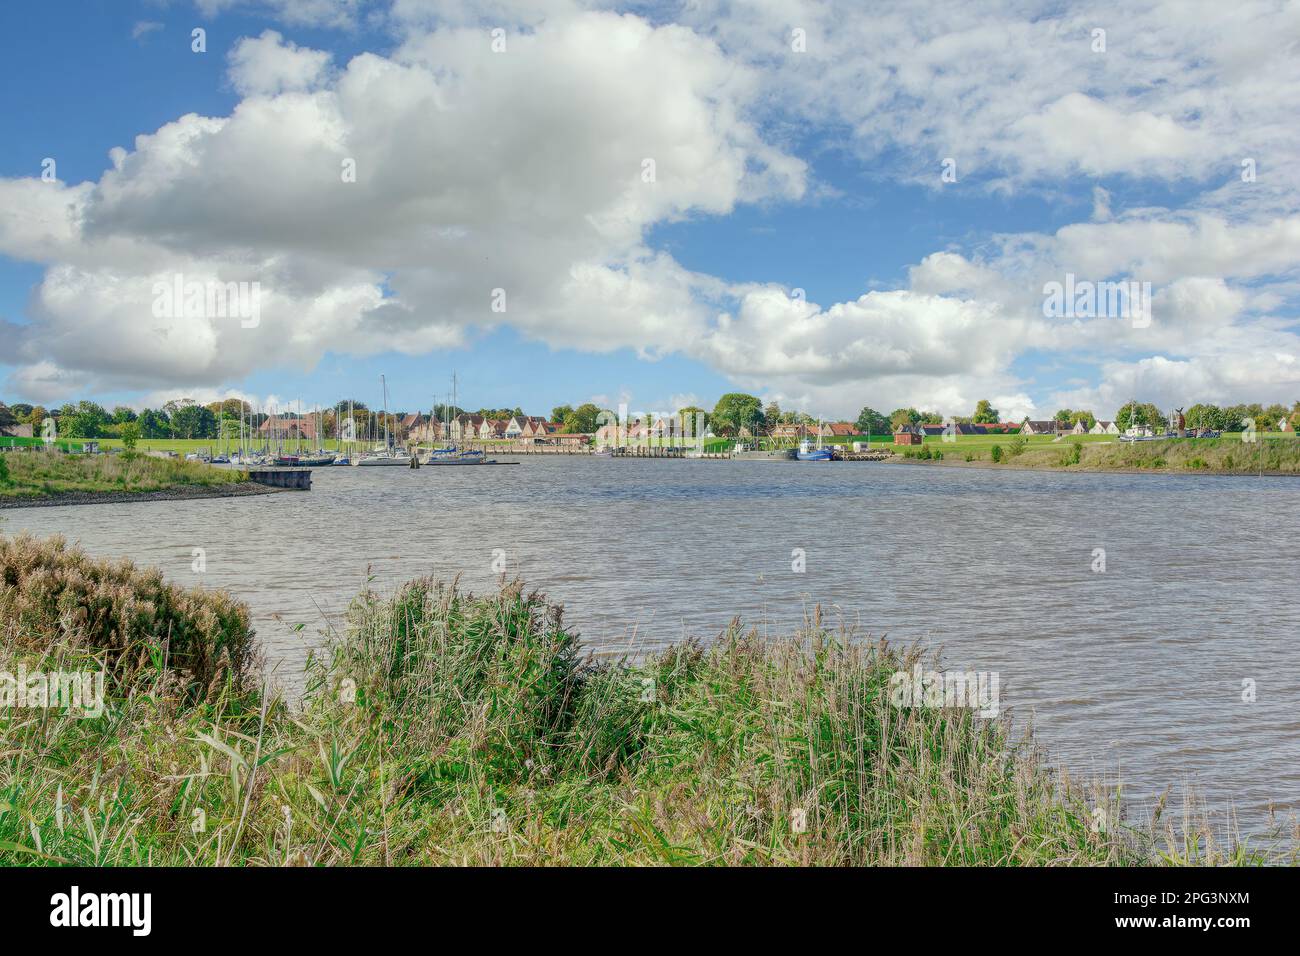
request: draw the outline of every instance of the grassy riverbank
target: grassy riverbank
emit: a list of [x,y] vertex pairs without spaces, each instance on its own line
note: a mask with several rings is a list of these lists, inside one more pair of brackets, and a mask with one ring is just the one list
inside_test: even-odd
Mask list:
[[1262,437],[1253,442],[1243,442],[1239,435],[1215,439],[1175,439],[1140,442],[1092,442],[1066,439],[1048,444],[1020,443],[1006,439],[979,447],[937,443],[895,450],[902,460],[945,465],[971,465],[1015,469],[1060,469],[1074,471],[1147,471],[1167,473],[1260,474],[1300,474],[1300,442],[1293,437],[1278,438]]
[[35,450],[0,454],[0,502],[9,499],[49,498],[77,494],[82,495],[156,492],[183,489],[221,488],[247,482],[246,472],[216,468],[202,463],[138,455],[73,455]]
[[329,653],[311,663],[301,707],[262,695],[247,612],[223,595],[169,588],[152,572],[90,559],[56,542],[0,541],[0,671],[106,670],[108,703],[98,718],[35,708],[0,710],[0,864],[184,865],[541,864],[1131,864],[1141,862],[1259,862],[1259,855],[1214,841],[1203,830],[1129,824],[1112,796],[1062,780],[1028,744],[1013,742],[1004,722],[980,720],[965,708],[897,708],[888,700],[889,677],[917,660],[910,652],[824,630],[816,619],[788,640],[766,642],[734,625],[709,649],[687,644],[642,663],[594,662],[564,624],[560,609],[514,585],[478,599],[427,580],[411,581],[393,596],[359,595]]

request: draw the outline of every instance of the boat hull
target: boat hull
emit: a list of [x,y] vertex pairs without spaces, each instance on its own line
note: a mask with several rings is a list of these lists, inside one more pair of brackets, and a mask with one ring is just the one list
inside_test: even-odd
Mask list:
[[796,452],[792,449],[779,449],[777,450],[752,450],[733,452],[731,457],[736,460],[793,460],[796,456]]

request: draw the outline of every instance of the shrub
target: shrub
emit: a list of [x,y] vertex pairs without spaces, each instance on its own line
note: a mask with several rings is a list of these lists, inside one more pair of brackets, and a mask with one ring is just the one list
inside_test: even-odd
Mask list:
[[1001,461],[1003,452],[1001,446],[994,444],[990,451],[991,458],[994,463],[997,463]]
[[0,484],[7,484],[10,482],[10,478],[8,466],[3,454],[0,454]]
[[1081,443],[1077,442],[1072,442],[1071,447],[1068,464],[1079,464],[1081,460]]
[[119,677],[142,667],[164,665],[179,675],[193,696],[204,696],[211,687],[228,682],[239,690],[257,661],[247,608],[223,592],[181,588],[165,582],[159,569],[137,569],[129,560],[95,560],[76,547],[68,547],[62,537],[39,540],[25,534],[12,538],[0,537],[0,617],[8,644],[42,651],[60,643],[103,654],[107,668]]

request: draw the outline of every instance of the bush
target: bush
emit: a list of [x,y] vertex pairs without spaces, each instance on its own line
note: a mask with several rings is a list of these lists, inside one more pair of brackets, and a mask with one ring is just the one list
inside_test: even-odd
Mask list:
[[1002,449],[1000,445],[993,445],[990,451],[991,458],[994,463],[999,463],[1002,459]]
[[139,570],[129,561],[92,560],[78,547],[68,547],[61,536],[42,541],[25,534],[12,538],[0,537],[0,617],[8,644],[43,651],[56,644],[79,647],[104,655],[106,667],[119,677],[145,666],[166,667],[178,674],[193,696],[204,696],[211,687],[228,682],[239,690],[257,661],[247,607],[221,592],[182,588],[166,583],[158,569]]
[[1079,464],[1081,460],[1081,443],[1075,441],[1071,446],[1071,450],[1069,456],[1069,464]]
[[10,482],[10,478],[8,466],[3,454],[0,454],[0,484],[7,484]]

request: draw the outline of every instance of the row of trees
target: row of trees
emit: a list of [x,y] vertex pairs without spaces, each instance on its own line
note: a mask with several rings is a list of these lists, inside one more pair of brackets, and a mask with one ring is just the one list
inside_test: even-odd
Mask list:
[[[83,401],[48,410],[40,405],[0,403],[0,428],[31,423],[37,435],[46,418],[54,418],[60,437],[88,439],[132,435],[149,439],[215,439],[237,435],[241,419],[255,429],[269,418],[239,398],[201,405],[183,397],[166,403],[158,409],[147,408],[138,413],[126,406],[116,406],[111,412],[95,402]],[[695,405],[678,409],[677,416],[692,427],[700,415],[716,435],[736,435],[743,429],[755,435],[778,424],[816,424],[816,418],[804,412],[782,409],[775,400],[764,405],[759,397],[745,393],[727,393],[720,397],[711,412]],[[1185,411],[1186,427],[1241,432],[1249,419],[1259,431],[1274,431],[1283,419],[1300,429],[1300,404],[1298,400],[1289,410],[1283,405],[1242,404],[1226,407],[1198,403]],[[911,407],[896,409],[887,415],[865,406],[853,424],[861,434],[885,434],[905,425],[943,424],[945,416]],[[602,423],[614,420],[614,413],[591,402],[573,406],[565,404],[552,409],[550,418],[566,433],[593,433]],[[382,413],[370,411],[365,402],[344,399],[321,414],[323,438],[333,439],[351,407],[357,435],[367,427],[383,430]],[[1131,401],[1118,410],[1115,423],[1121,430],[1144,425],[1158,430],[1174,423],[1154,404]],[[1001,414],[987,399],[981,399],[970,417],[955,417],[956,423],[997,424]],[[1058,409],[1054,420],[1091,428],[1097,420],[1092,410]],[[495,409],[483,408],[470,413],[492,419],[506,419],[524,414],[519,407]],[[437,405],[431,411],[440,420],[448,420],[467,411],[457,406]],[[389,412],[389,428],[395,430],[403,412]]]

